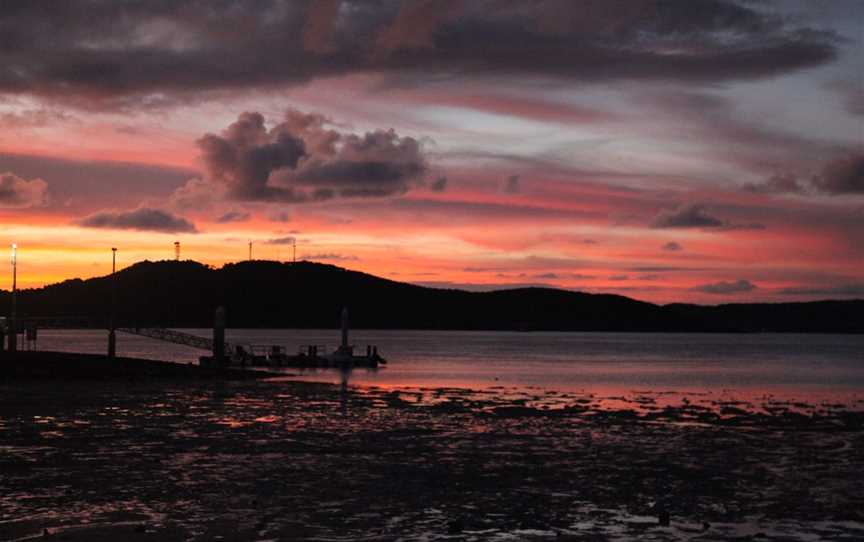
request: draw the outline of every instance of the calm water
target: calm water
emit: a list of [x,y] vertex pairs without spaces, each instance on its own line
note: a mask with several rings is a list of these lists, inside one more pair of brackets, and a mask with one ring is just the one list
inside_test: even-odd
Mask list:
[[[864,395],[864,335],[728,334],[557,333],[357,330],[351,340],[361,348],[374,343],[391,363],[379,371],[356,370],[351,376],[352,384],[381,386],[538,388],[564,391],[585,390],[608,394],[623,390],[738,392],[744,394],[769,392],[800,396]],[[281,344],[293,353],[300,344],[336,345],[339,339],[337,330],[230,330],[228,340],[257,345]],[[118,334],[118,355],[194,363],[202,351],[126,334]],[[39,337],[39,349],[102,353],[106,347],[105,331],[42,330]],[[301,373],[305,379],[338,382],[339,373],[331,371],[309,371]],[[185,330],[208,337],[210,330]]]

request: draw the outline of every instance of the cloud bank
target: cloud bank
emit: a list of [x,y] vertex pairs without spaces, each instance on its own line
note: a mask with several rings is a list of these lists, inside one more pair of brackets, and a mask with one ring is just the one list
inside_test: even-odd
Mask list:
[[[364,134],[342,133],[330,128],[328,120],[320,115],[288,110],[283,121],[268,129],[262,114],[246,111],[220,134],[207,134],[198,140],[208,180],[227,189],[227,198],[240,201],[303,203],[340,198],[383,197],[401,194],[421,183],[427,164],[420,142],[410,137],[401,137],[392,130],[375,130]],[[205,198],[213,191],[199,181],[185,185],[183,194],[176,195],[178,200],[195,201],[198,197]]]
[[822,163],[817,172],[809,178],[809,182],[803,181],[797,175],[789,173],[774,175],[762,184],[747,184],[742,186],[745,191],[764,194],[822,194],[831,195],[864,194],[864,150],[849,150]]
[[251,213],[243,211],[229,211],[216,218],[216,223],[224,223],[243,222],[248,221],[251,217]]
[[255,2],[194,0],[170,2],[91,0],[85,4],[64,0],[45,3],[22,0],[6,0],[0,22],[4,67],[0,71],[0,94],[34,94],[87,107],[148,107],[180,99],[200,98],[195,93],[303,83],[312,79],[356,73],[383,73],[397,76],[402,83],[434,76],[483,75],[549,76],[583,82],[629,79],[711,82],[769,77],[827,63],[837,56],[838,35],[826,30],[805,26],[744,1],[722,0],[634,0],[626,2],[584,1],[576,11],[569,0],[512,1],[506,0],[417,0],[369,2],[365,0],[260,0]]
[[740,223],[732,222],[718,218],[709,213],[707,205],[700,203],[682,203],[673,208],[660,210],[651,223],[652,228],[678,228],[682,229],[697,228],[723,230],[735,230],[764,229],[765,225],[758,223]]
[[78,225],[91,228],[140,230],[167,233],[194,233],[198,231],[193,224],[185,219],[162,210],[145,207],[141,207],[128,211],[102,211],[84,218],[77,222]]
[[661,210],[654,219],[651,225],[656,228],[715,228],[723,226],[725,222],[709,214],[704,204],[680,204],[674,208]]
[[831,194],[864,194],[864,151],[846,154],[827,163],[822,169],[819,174],[814,177],[812,182],[819,191]]
[[28,180],[20,177],[10,172],[0,174],[0,207],[11,208],[19,208],[38,207],[47,204],[48,198],[47,190],[48,186],[46,182],[39,178]]

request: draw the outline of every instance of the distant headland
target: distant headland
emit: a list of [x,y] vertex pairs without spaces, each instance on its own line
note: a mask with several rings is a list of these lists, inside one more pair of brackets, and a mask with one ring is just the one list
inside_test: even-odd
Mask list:
[[[343,306],[350,306],[354,328],[546,331],[744,332],[789,332],[864,333],[864,300],[704,306],[689,304],[656,305],[617,295],[584,293],[550,288],[522,288],[483,292],[431,288],[398,282],[325,264],[302,262],[247,261],[213,268],[194,261],[143,261],[117,272],[117,321],[120,326],[210,327],[216,306],[227,308],[229,328],[333,328]],[[112,276],[84,280],[74,279],[36,289],[18,291],[18,318],[38,318],[68,327],[104,327],[110,312]],[[0,314],[9,315],[11,294],[0,290]]]

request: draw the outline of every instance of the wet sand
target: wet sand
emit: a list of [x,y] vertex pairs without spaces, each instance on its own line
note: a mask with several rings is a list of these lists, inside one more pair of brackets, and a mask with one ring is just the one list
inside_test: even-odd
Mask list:
[[[787,402],[764,396],[758,401],[739,402],[706,394],[685,396],[667,391],[636,390],[616,397],[510,389],[351,389],[282,380],[260,381],[138,382],[20,382],[0,384],[0,540],[150,540],[864,540],[864,510],[860,505],[864,467],[864,404]],[[668,512],[669,526],[660,524]]]

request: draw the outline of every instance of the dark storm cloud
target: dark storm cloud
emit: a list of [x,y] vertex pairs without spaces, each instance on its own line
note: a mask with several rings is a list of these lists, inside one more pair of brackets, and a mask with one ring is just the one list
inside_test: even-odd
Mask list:
[[695,287],[693,290],[705,293],[714,294],[733,294],[750,292],[756,289],[758,287],[746,279],[733,282],[722,281],[715,283],[706,284]]
[[824,194],[831,195],[860,194],[864,193],[864,151],[848,151],[821,164],[816,173],[810,177],[808,181],[801,181],[798,175],[790,173],[775,175],[762,183],[750,183],[742,186],[743,190],[756,193],[765,194],[791,193],[800,194]]
[[0,18],[0,47],[5,61],[0,69],[0,94],[37,94],[87,106],[141,107],[200,97],[202,91],[298,84],[315,78],[361,72],[387,73],[404,80],[435,76],[522,74],[571,78],[586,81],[632,79],[718,81],[772,76],[827,63],[836,57],[839,39],[834,33],[789,23],[790,19],[747,3],[730,0],[648,0],[579,2],[578,9],[568,0],[516,2],[510,0],[454,1],[262,0],[255,2],[192,0],[170,2],[90,0],[41,2],[5,0]]
[[262,114],[245,112],[220,135],[208,134],[197,141],[209,180],[227,188],[227,196],[234,200],[300,203],[329,200],[335,198],[384,197],[403,193],[419,182],[428,167],[420,144],[415,138],[398,136],[393,130],[376,130],[362,135],[341,133],[328,127],[329,122],[323,116],[292,111],[287,112],[282,122],[268,129]]
[[735,223],[720,219],[710,214],[705,204],[695,203],[684,203],[670,209],[662,209],[651,222],[652,228],[699,228],[721,230],[735,230],[764,229],[765,225],[758,223]]
[[162,210],[145,207],[140,207],[129,211],[102,211],[86,217],[76,223],[81,226],[93,228],[116,229],[125,229],[171,233],[177,233],[182,232],[193,233],[197,232],[195,225],[183,218]]
[[709,214],[704,205],[700,204],[681,204],[672,209],[665,209],[660,211],[652,222],[652,227],[659,228],[716,228],[724,226],[727,223]]
[[802,193],[805,189],[804,185],[800,183],[796,175],[789,174],[780,174],[769,177],[765,182],[760,184],[752,183],[748,183],[742,187],[745,191],[762,194]]
[[47,204],[47,194],[48,184],[43,180],[38,178],[29,180],[20,177],[10,172],[0,173],[0,208],[21,208],[41,206]]
[[296,237],[287,237],[275,238],[265,241],[265,244],[276,245],[292,245],[296,243]]
[[306,153],[304,141],[278,126],[268,131],[264,124],[264,119],[261,114],[246,112],[227,128],[222,135],[207,134],[197,142],[202,154],[202,160],[211,179],[225,183],[229,188],[230,195],[237,199],[246,200],[293,199],[293,192],[286,190],[278,190],[267,184],[272,171],[286,167],[295,168],[298,162]]
[[219,223],[245,222],[249,220],[251,216],[250,212],[240,211],[230,211],[225,213],[217,218],[215,222]]
[[430,190],[437,192],[445,192],[448,182],[448,178],[445,176],[439,176],[436,180],[429,185]]
[[842,156],[827,163],[811,181],[817,190],[830,194],[864,194],[864,150]]

